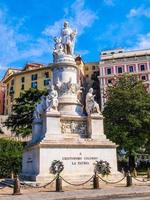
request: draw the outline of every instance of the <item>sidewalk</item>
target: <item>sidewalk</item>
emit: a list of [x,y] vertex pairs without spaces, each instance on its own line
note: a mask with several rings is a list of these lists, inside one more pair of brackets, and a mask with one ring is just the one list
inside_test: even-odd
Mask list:
[[78,190],[61,192],[31,192],[31,190],[27,192],[22,191],[22,195],[15,196],[11,195],[13,191],[9,191],[9,193],[2,194],[0,190],[0,199],[3,200],[96,200],[100,199],[101,200],[116,199],[120,197],[131,197],[129,198],[136,197],[142,197],[149,196],[150,198],[150,186],[137,186],[127,187],[119,186],[115,186],[115,187],[99,189]]

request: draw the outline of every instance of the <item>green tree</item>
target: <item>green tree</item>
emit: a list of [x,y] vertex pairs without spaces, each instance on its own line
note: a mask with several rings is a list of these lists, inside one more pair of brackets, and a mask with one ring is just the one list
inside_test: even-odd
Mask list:
[[21,170],[21,164],[22,158],[23,148],[25,144],[25,143],[18,141],[16,141],[12,139],[4,138],[0,138],[0,178],[3,178],[10,177],[10,176],[12,172],[16,174],[18,174]]
[[20,97],[15,99],[15,102],[12,108],[12,112],[11,113],[4,124],[12,131],[17,135],[15,136],[19,136],[25,137],[31,134],[32,127],[33,113],[35,105],[40,99],[41,96],[46,94],[48,92],[46,91],[41,91],[37,89],[30,89],[27,91],[25,91],[20,94]]
[[150,136],[150,95],[147,91],[146,88],[142,82],[138,80],[131,76],[124,76],[115,81],[115,85],[108,87],[108,99],[105,106],[103,113],[105,118],[104,122],[106,135],[114,142],[119,145],[118,149],[124,149],[129,157],[129,164],[131,171],[135,167],[134,162],[134,158],[135,152],[137,152],[140,148],[144,148],[148,145]]

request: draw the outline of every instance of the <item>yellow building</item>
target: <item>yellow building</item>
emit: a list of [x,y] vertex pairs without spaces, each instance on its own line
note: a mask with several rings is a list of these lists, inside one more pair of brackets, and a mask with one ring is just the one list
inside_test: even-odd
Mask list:
[[91,88],[93,81],[92,76],[93,78],[93,74],[97,74],[98,76],[99,70],[99,62],[90,62],[85,64],[85,70],[84,68],[85,73],[85,77],[86,81]]
[[25,90],[29,90],[31,88],[36,88],[40,90],[44,90],[52,78],[51,65],[47,66],[37,63],[30,63],[32,64],[28,64],[23,68],[25,69],[20,70],[12,69],[8,69],[6,73],[7,75],[4,81],[5,87],[5,103],[4,114],[6,115],[11,113],[12,105],[14,101],[14,99],[19,97],[21,92]]

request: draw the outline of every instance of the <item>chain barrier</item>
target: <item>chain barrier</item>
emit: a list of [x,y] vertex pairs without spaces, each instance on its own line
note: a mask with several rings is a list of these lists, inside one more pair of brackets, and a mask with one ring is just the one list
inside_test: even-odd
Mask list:
[[10,184],[10,185],[0,182],[0,190],[6,188],[6,187],[11,188],[14,186]]
[[109,181],[107,181],[98,175],[97,175],[99,179],[108,184],[116,184],[122,181],[127,177],[125,176],[118,181],[113,182]]
[[142,182],[149,182],[150,180],[142,178],[144,179],[142,180],[141,180],[133,176],[131,177],[137,181]]
[[28,184],[24,182],[21,182],[21,186],[27,186],[32,188],[36,188],[40,189],[41,188],[45,188],[49,185],[51,184],[56,180],[57,176],[53,179],[53,180],[49,182],[42,186],[35,186]]
[[89,182],[93,179],[94,175],[93,176],[88,179],[88,180],[82,183],[78,184],[72,183],[66,180],[62,177],[60,175],[60,179],[61,177],[63,181],[68,184],[74,186],[80,186],[85,184]]
[[[5,188],[6,186],[0,186],[0,190]],[[9,186],[7,186],[7,187],[8,187]]]

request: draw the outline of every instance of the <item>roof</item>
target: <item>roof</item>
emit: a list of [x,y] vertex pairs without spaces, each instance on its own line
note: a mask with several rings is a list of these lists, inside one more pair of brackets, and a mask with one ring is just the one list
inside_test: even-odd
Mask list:
[[[50,68],[52,64],[49,64],[48,66],[40,64],[35,64],[35,62],[32,66],[32,64],[28,64],[28,66],[26,66],[21,70],[20,70],[15,73],[13,73],[8,76],[4,79],[3,80],[4,83],[8,83],[6,82],[9,81],[12,77],[20,75],[27,73],[30,73],[32,70],[32,72],[42,70],[48,68]],[[30,69],[32,68],[26,68],[30,66],[34,68]]]
[[104,61],[102,60],[107,60],[119,58],[132,57],[139,56],[150,55],[150,49],[137,50],[127,51],[123,50],[125,49],[115,49],[117,50],[102,51],[101,54],[101,60]]

